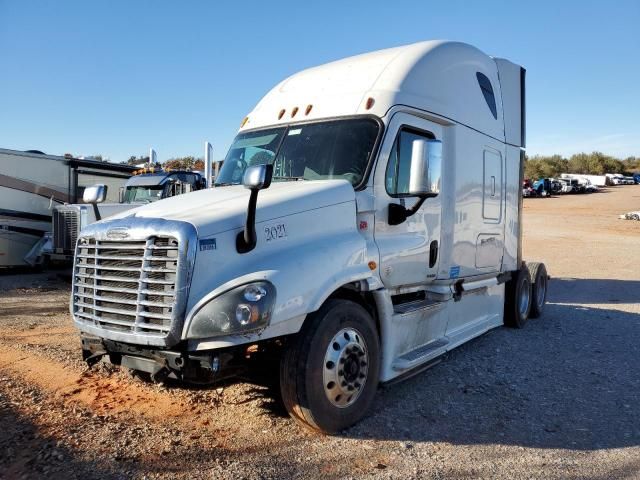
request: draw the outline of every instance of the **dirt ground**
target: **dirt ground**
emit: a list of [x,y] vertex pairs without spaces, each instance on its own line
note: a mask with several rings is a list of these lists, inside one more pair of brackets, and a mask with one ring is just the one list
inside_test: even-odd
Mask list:
[[448,354],[439,365],[407,381],[380,389],[371,416],[338,436],[324,437],[303,431],[287,417],[271,388],[257,384],[239,383],[220,389],[199,389],[172,384],[162,386],[145,383],[116,368],[101,364],[88,372],[81,361],[78,337],[68,313],[69,286],[54,273],[0,275],[0,478],[59,478],[63,479],[174,478],[503,478],[578,479],[640,478],[640,222],[617,220],[619,214],[640,208],[640,186],[624,186],[596,194],[525,200],[525,258],[545,261],[552,276],[548,308],[542,318],[530,321],[525,330],[496,329]]

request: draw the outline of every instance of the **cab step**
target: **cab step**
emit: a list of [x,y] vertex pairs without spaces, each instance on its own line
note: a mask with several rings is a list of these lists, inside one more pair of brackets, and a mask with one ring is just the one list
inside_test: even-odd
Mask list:
[[428,298],[394,305],[394,314],[399,314],[401,315],[425,309],[434,309],[440,306],[444,306],[447,302],[445,301],[434,300]]
[[411,369],[436,357],[446,352],[446,347],[449,343],[449,340],[445,338],[440,338],[408,352],[394,360],[392,368],[397,371],[403,371]]

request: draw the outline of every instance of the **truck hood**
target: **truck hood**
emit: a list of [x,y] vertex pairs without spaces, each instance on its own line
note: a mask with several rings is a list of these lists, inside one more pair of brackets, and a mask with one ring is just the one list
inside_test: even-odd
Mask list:
[[[128,218],[158,218],[188,222],[196,227],[200,238],[244,227],[250,191],[239,185],[212,188],[189,193],[151,203],[116,215],[109,219]],[[270,187],[259,192],[258,196],[256,218],[257,223],[346,202],[355,202],[355,193],[351,184],[345,180],[322,180],[320,181],[297,181],[273,183]]]

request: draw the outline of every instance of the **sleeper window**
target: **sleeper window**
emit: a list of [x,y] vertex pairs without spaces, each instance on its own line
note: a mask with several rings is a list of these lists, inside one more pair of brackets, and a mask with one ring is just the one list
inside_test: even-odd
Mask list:
[[426,133],[420,133],[413,130],[402,129],[396,138],[388,162],[385,181],[387,193],[392,196],[407,196],[409,193],[409,175],[411,164],[411,160],[412,144],[414,140],[423,139],[432,139],[436,137]]
[[497,119],[497,110],[495,97],[493,88],[489,79],[487,76],[479,72],[476,73],[476,74],[479,85],[486,102],[494,118]]

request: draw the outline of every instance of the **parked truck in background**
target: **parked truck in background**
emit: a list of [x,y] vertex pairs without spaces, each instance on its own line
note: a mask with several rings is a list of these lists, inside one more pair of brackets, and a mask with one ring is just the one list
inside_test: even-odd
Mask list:
[[67,204],[56,206],[53,210],[51,231],[47,242],[43,248],[44,254],[52,260],[63,261],[72,259],[76,242],[79,234],[82,229],[98,220],[108,218],[115,214],[162,199],[205,188],[206,182],[201,172],[176,170],[165,170],[159,168],[144,168],[136,171],[117,192],[118,203],[103,203],[109,193],[108,187],[103,184],[97,184],[83,196],[84,204]]
[[507,60],[490,57],[470,45],[455,42],[429,41],[352,57],[296,73],[273,88],[244,119],[213,188],[151,203],[88,226],[77,240],[70,311],[81,334],[83,354],[89,365],[105,356],[110,362],[148,373],[157,380],[168,376],[189,382],[214,382],[246,371],[258,355],[278,360],[282,398],[289,412],[299,423],[323,432],[335,432],[354,424],[368,412],[379,384],[405,378],[429,366],[442,354],[502,324],[519,328],[544,311],[548,278],[544,264],[522,262],[522,188],[525,140],[525,69]]

